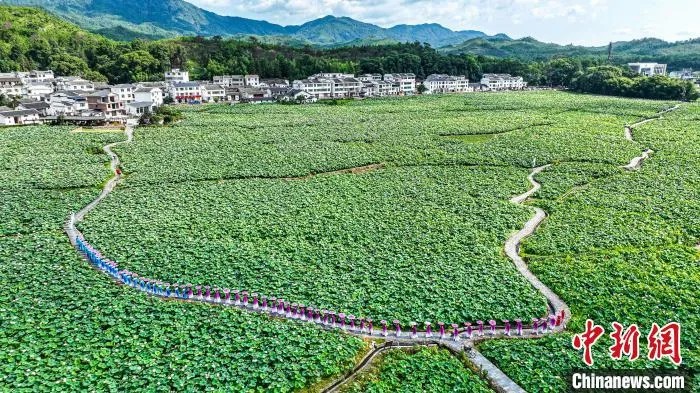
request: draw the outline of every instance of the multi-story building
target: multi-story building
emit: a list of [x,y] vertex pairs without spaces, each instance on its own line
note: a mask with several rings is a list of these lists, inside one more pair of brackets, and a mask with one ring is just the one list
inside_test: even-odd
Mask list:
[[165,81],[169,83],[176,83],[189,82],[189,72],[175,68],[171,70],[164,73]]
[[381,81],[382,79],[382,75],[380,74],[364,74],[357,77],[360,81],[364,82]]
[[444,74],[432,74],[427,77],[423,83],[429,93],[462,93],[471,91],[471,88],[469,84],[469,80],[464,76],[452,76]]
[[93,82],[84,79],[80,77],[71,76],[67,77],[60,77],[55,79],[54,82],[57,91],[76,91],[91,92],[95,90],[95,86]]
[[49,82],[35,82],[31,83],[24,84],[23,96],[35,100],[42,100],[42,98],[54,92],[53,84]]
[[260,78],[258,75],[252,74],[254,75],[245,75],[244,80],[244,82],[246,87],[259,87],[260,83]]
[[134,92],[134,98],[135,102],[151,102],[154,107],[158,107],[162,105],[164,100],[163,92],[160,88],[156,87],[145,87],[143,86],[138,88]]
[[124,102],[120,101],[119,95],[114,93],[109,90],[99,90],[87,95],[88,108],[97,112],[103,113],[107,119],[123,117],[126,113]]
[[135,85],[129,84],[120,84],[118,85],[110,86],[111,92],[118,95],[120,100],[125,104],[131,103],[135,101],[134,93],[136,89],[137,89]]
[[179,102],[200,101],[202,100],[202,96],[201,85],[195,82],[182,82],[180,83],[174,83],[171,88],[170,95],[174,100]]
[[346,98],[359,97],[361,94],[363,86],[362,82],[354,77],[333,78],[331,79],[332,83],[331,96],[334,98]]
[[220,76],[213,76],[213,82],[214,84],[226,87],[241,87],[245,86],[245,79],[244,75],[222,75]]
[[52,70],[46,70],[42,71],[36,70],[26,72],[16,72],[16,76],[20,78],[25,84],[34,83],[51,83],[55,78],[54,74]]
[[214,84],[208,84],[201,86],[202,98],[202,102],[210,102],[223,101],[226,96],[224,87],[220,85]]
[[24,87],[21,79],[15,76],[4,74],[4,76],[0,76],[0,94],[4,95],[7,97],[20,97],[23,93],[23,89]]
[[416,88],[416,75],[412,73],[398,73],[394,74],[384,74],[384,81],[389,83],[398,84],[399,94],[402,95],[411,95],[415,94]]
[[509,74],[484,74],[481,80],[481,84],[486,87],[490,90],[519,90],[527,87],[527,83],[523,79],[522,77],[514,77]]
[[292,85],[293,89],[301,90],[311,94],[314,98],[319,99],[325,99],[332,98],[332,94],[333,82],[329,79],[315,78],[311,77],[303,80],[297,80],[293,81]]
[[213,84],[225,87],[259,87],[261,83],[259,75],[229,75],[213,76]]
[[628,67],[634,72],[643,75],[647,76],[662,75],[666,75],[667,69],[667,64],[651,63],[628,63]]

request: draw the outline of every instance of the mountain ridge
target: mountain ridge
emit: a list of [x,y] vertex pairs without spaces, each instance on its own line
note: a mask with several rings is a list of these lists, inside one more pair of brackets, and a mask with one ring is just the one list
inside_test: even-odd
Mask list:
[[247,35],[259,37],[276,36],[287,36],[292,40],[319,46],[337,46],[345,43],[369,41],[426,42],[436,47],[457,44],[468,39],[489,36],[483,32],[474,30],[454,31],[435,23],[415,25],[401,25],[385,28],[343,16],[339,17],[330,15],[298,25],[283,26],[265,21],[232,16],[224,16],[205,10],[183,0],[0,0],[0,5],[32,6],[44,9],[84,28],[117,40],[170,38],[178,36],[222,36],[229,37]]

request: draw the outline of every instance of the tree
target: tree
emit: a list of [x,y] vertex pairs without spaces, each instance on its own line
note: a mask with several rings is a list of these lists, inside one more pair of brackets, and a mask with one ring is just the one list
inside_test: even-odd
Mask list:
[[417,90],[418,94],[423,94],[428,90],[426,86],[422,83],[421,83],[417,86]]

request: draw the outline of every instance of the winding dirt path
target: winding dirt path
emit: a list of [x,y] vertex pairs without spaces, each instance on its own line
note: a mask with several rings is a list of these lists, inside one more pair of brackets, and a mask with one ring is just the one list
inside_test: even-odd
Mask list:
[[[513,262],[518,270],[547,300],[551,309],[551,313],[555,315],[565,315],[564,320],[562,324],[555,327],[554,331],[560,331],[564,329],[571,317],[570,309],[562,299],[548,287],[539,280],[529,269],[526,263],[519,254],[520,245],[523,240],[533,234],[545,219],[547,215],[545,211],[537,207],[531,207],[536,213],[531,219],[527,221],[522,229],[513,235],[506,241],[504,249],[506,254]],[[521,205],[541,188],[541,184],[534,179],[535,175],[552,166],[550,164],[534,168],[528,177],[528,181],[532,184],[532,188],[527,192],[515,197],[510,200],[512,203]]]
[[[658,113],[654,116],[624,127],[624,131],[625,139],[631,142],[635,142],[633,133],[635,128],[636,128],[650,122],[662,119],[664,114],[674,111],[680,108],[680,103],[674,106]],[[642,165],[654,152],[652,149],[645,149],[641,156],[635,157],[626,165],[622,167],[629,171],[636,171],[640,169]]]

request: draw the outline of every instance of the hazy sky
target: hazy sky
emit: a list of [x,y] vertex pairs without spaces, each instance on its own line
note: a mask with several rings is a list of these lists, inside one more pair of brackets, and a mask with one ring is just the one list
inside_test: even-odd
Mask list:
[[674,41],[700,37],[700,0],[207,0],[206,0],[186,0],[196,5],[223,15],[231,15],[264,20],[283,25],[298,24],[327,15],[345,16],[386,27],[402,24],[439,23],[454,30],[481,30],[488,34],[505,33],[515,38],[531,36],[543,41],[564,44],[604,45],[611,41],[628,40],[636,38],[653,37]]

